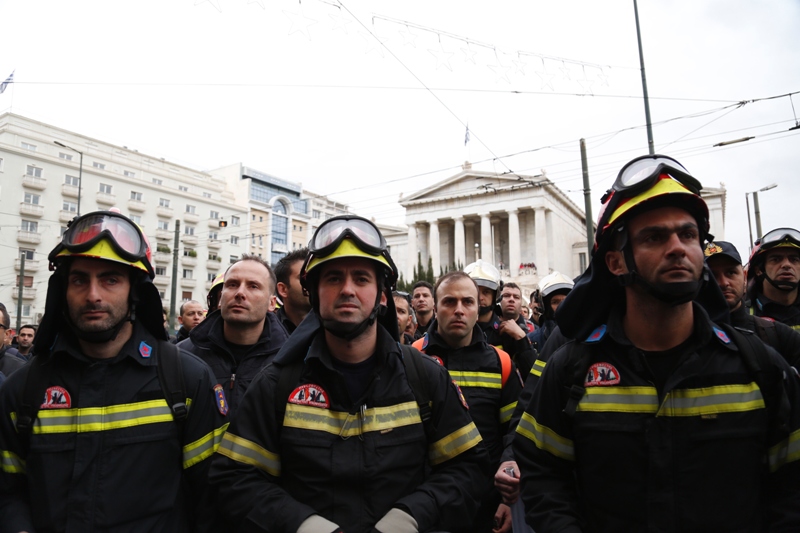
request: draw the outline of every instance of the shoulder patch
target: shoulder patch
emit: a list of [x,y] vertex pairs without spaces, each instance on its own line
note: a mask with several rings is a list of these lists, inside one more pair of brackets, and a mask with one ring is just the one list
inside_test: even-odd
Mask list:
[[775,319],[771,317],[763,316],[758,318],[763,318],[761,319],[765,320],[772,322],[775,322]]
[[604,324],[599,326],[588,336],[584,342],[589,343],[599,342],[605,335],[608,327]]
[[229,406],[224,392],[224,388],[220,383],[214,386],[214,390],[216,402],[219,411],[223,416],[227,415],[229,410]]
[[142,358],[149,358],[151,355],[152,351],[152,347],[145,342],[146,341],[141,341],[139,347],[139,352]]
[[328,394],[323,388],[315,384],[304,384],[294,389],[288,398],[288,402],[299,405],[306,405],[329,409],[330,405]]
[[469,407],[461,389],[455,380],[452,380],[452,383],[455,388],[457,392],[458,397],[460,400],[465,409],[469,410]]
[[423,341],[422,346],[420,349],[420,351],[425,351],[429,343],[429,338],[427,332],[423,337]]
[[726,332],[723,330],[714,326],[713,330],[716,336],[722,343],[727,345],[731,343],[731,341]]
[[44,409],[48,409],[71,408],[71,397],[68,391],[62,387],[58,386],[48,387],[45,392],[44,401],[39,408]]
[[443,360],[439,357],[434,355],[429,355],[430,358],[437,362],[440,366],[444,366]]
[[604,362],[602,362],[593,364],[588,370],[585,380],[585,387],[596,386],[608,386],[620,384],[620,375],[614,365]]

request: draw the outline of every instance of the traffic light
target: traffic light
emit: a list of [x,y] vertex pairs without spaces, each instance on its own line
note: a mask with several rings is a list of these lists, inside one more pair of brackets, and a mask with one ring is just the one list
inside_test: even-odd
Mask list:
[[228,223],[226,222],[228,221],[222,220],[219,221],[219,226],[220,228],[224,228],[227,227]]

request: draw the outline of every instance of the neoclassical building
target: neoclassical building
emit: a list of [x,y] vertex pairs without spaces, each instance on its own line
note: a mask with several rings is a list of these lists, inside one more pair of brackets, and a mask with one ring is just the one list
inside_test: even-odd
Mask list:
[[501,267],[505,277],[515,280],[526,288],[532,288],[540,277],[556,270],[574,278],[586,267],[588,260],[585,218],[584,212],[543,174],[533,176],[512,174],[499,174],[472,170],[470,163],[465,163],[462,172],[422,190],[400,198],[399,203],[405,208],[408,239],[405,277],[410,280],[419,256],[425,266],[430,256],[435,273],[454,267],[462,267],[480,258]]

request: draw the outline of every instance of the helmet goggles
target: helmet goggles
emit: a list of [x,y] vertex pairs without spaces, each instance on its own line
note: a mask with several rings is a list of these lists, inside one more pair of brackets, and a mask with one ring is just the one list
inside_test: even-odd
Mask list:
[[358,248],[369,254],[378,256],[386,251],[387,243],[377,227],[369,221],[360,217],[341,216],[330,219],[321,225],[317,230],[308,246],[311,255],[319,257],[325,257],[333,253],[341,244],[344,239],[348,238],[355,242]]
[[778,228],[769,232],[756,241],[756,245],[760,245],[762,247],[771,248],[784,245],[800,247],[800,231],[792,228]]

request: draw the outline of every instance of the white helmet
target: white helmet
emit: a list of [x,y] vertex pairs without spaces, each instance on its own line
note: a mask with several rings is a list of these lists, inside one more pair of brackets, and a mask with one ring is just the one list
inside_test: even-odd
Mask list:
[[539,303],[542,313],[545,319],[549,319],[553,318],[553,312],[550,306],[550,297],[554,295],[558,292],[563,292],[568,293],[574,286],[574,282],[559,272],[555,271],[540,280]]

